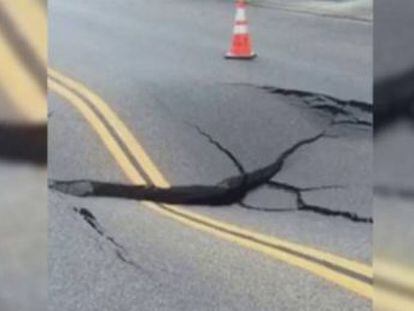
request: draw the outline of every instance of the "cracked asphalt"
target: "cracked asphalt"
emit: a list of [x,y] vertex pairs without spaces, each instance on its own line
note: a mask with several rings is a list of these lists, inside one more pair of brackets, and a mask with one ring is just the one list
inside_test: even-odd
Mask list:
[[[221,204],[209,204],[208,198],[203,202],[187,202],[186,207],[192,211],[260,232],[369,264],[371,260],[371,223],[355,220],[372,218],[371,164],[372,160],[371,25],[367,23],[260,8],[248,8],[255,47],[259,57],[253,62],[229,62],[222,58],[229,41],[234,10],[233,4],[220,1],[159,0],[151,1],[70,1],[53,0],[49,3],[50,41],[50,66],[80,81],[104,98],[126,123],[173,186],[166,195],[171,195],[175,187],[183,187],[194,196],[193,186],[211,186],[216,190],[221,181],[230,185],[234,177],[243,185],[244,177],[278,162],[278,157],[302,140],[324,133],[324,137],[314,140],[291,153],[279,168],[257,187],[250,189],[243,199]],[[182,225],[149,211],[139,200],[69,196],[53,189],[49,193],[49,282],[51,310],[370,310],[369,301],[302,270]],[[93,180],[117,186],[129,183],[83,117],[53,91],[49,96],[49,179],[62,181]]]

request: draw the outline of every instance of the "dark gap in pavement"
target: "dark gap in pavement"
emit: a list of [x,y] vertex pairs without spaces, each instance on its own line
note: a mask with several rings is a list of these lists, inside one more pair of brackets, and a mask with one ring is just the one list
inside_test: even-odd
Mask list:
[[[225,206],[235,204],[245,208],[254,209],[243,202],[245,197],[254,190],[264,186],[277,186],[271,180],[282,170],[286,160],[304,146],[312,144],[323,138],[329,137],[325,131],[311,137],[300,140],[286,149],[277,157],[273,163],[247,173],[241,164],[233,154],[210,136],[199,129],[200,133],[209,139],[210,143],[230,158],[240,171],[239,175],[226,178],[214,185],[200,185],[172,186],[168,188],[162,188],[150,185],[132,185],[97,181],[85,179],[81,180],[70,180],[62,181],[49,179],[49,188],[63,193],[80,197],[112,197],[172,204],[210,206]],[[321,207],[313,206],[305,203],[302,197],[302,192],[333,188],[338,186],[329,186],[309,188],[300,188],[287,184],[276,183],[279,188],[297,194],[297,209],[311,211],[327,216],[339,216],[355,222],[371,222],[351,213],[331,210]]]
[[[236,85],[252,87],[269,92],[269,93],[283,96],[296,98],[302,101],[308,107],[315,110],[326,113],[335,118],[340,117],[345,118],[341,120],[334,119],[331,125],[353,125],[370,128],[373,126],[372,117],[373,111],[374,109],[372,104],[365,102],[354,100],[343,100],[330,95],[300,90],[283,88],[271,86],[242,83],[231,83],[232,85]],[[358,118],[356,115],[355,110],[365,117],[364,119]]]
[[349,109],[356,109],[362,114],[367,115],[371,120],[373,111],[373,105],[365,102],[353,100],[342,100],[332,96],[320,93],[314,93],[305,91],[289,89],[285,89],[273,87],[264,86],[258,88],[264,89],[273,94],[288,96],[292,96],[300,99],[312,109],[327,113],[335,117],[343,116],[346,120],[334,120],[331,125],[357,125],[371,128],[373,124],[371,121],[360,119]]
[[324,137],[324,132],[309,138],[301,140],[284,151],[273,163],[248,173],[242,174],[227,178],[215,185],[202,185],[174,186],[167,188],[161,188],[153,186],[141,185],[137,186],[115,183],[102,182],[90,180],[82,180],[64,181],[50,180],[49,185],[50,188],[61,192],[81,197],[93,196],[127,198],[138,200],[144,200],[162,203],[193,205],[202,205],[213,206],[228,205],[240,202],[246,195],[249,192],[264,184],[281,170],[287,158],[303,146],[310,144]]
[[47,165],[47,124],[34,124],[30,125],[22,124],[0,123],[0,159],[18,162],[26,162],[41,166]]
[[325,101],[332,102],[341,107],[350,108],[348,107],[354,108],[366,113],[373,113],[373,105],[369,103],[364,102],[355,100],[345,100],[339,99],[330,95],[299,90],[282,88],[269,86],[254,86],[261,89],[269,91],[270,93],[282,95],[287,96],[294,96],[302,99],[314,101]]
[[249,210],[264,212],[289,212],[296,211],[296,209],[290,208],[273,208],[257,206],[243,202],[241,202],[237,204],[242,208]]
[[312,108],[323,111],[335,116],[340,114],[348,116],[350,115],[350,113],[344,109],[339,107],[333,106],[326,104],[319,104],[311,106]]
[[373,219],[368,217],[363,217],[359,216],[355,213],[353,213],[346,211],[335,210],[320,206],[314,205],[307,203],[303,197],[304,192],[343,188],[338,185],[333,185],[314,187],[308,187],[304,188],[293,186],[293,185],[276,181],[270,181],[266,184],[270,187],[281,190],[284,190],[293,194],[296,196],[297,210],[302,211],[314,212],[315,213],[327,216],[337,217],[341,217],[350,220],[354,222],[369,223],[373,223]]
[[224,147],[221,143],[216,140],[210,135],[202,130],[199,126],[192,124],[188,124],[191,126],[196,129],[199,134],[207,138],[209,142],[226,155],[233,163],[235,167],[236,167],[240,174],[245,175],[246,171],[241,163],[233,153],[228,149]]
[[142,272],[143,270],[139,264],[133,260],[128,258],[129,256],[126,248],[116,241],[112,236],[108,235],[102,225],[98,221],[95,216],[91,211],[86,208],[73,207],[72,210],[82,217],[85,222],[97,233],[112,245],[116,257],[124,263],[129,265],[138,270]]
[[337,120],[332,122],[332,125],[358,125],[362,126],[369,127],[371,128],[373,125],[373,123],[369,121],[367,121],[356,119],[358,120]]

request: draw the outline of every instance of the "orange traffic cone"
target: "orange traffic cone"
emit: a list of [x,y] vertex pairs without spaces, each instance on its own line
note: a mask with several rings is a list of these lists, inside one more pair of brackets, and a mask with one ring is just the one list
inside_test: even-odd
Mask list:
[[246,16],[246,5],[245,0],[236,0],[236,14],[234,26],[233,30],[233,34],[232,45],[229,51],[226,53],[225,58],[232,59],[252,59],[256,57],[256,54],[252,51],[252,47],[251,40],[248,28],[248,24]]

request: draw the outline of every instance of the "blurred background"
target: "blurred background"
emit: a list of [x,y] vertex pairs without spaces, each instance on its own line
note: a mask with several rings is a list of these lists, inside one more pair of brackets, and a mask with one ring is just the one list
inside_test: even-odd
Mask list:
[[405,0],[375,0],[374,60],[375,68],[374,78],[375,82],[374,94],[375,100],[375,135],[374,139],[375,151],[375,194],[374,207],[375,213],[374,238],[375,310],[414,310],[414,228],[411,223],[414,219],[414,167],[413,163],[414,145],[414,46],[413,36],[414,21],[412,17],[414,13],[414,2]]
[[47,310],[47,234],[46,173],[47,140],[46,69],[47,50],[46,33],[46,2],[42,0],[0,0],[0,176],[0,311],[17,310]]

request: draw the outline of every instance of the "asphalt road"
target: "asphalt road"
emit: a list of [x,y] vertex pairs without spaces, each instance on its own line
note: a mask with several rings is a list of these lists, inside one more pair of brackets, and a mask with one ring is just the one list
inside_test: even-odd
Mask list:
[[[232,160],[198,131],[198,127],[232,153],[248,172],[267,165],[292,144],[326,130],[327,136],[299,150],[287,159],[282,170],[272,179],[300,187],[339,186],[301,194],[311,209],[299,211],[293,192],[261,187],[245,198],[245,204],[269,210],[283,207],[287,212],[254,210],[235,204],[228,206],[184,206],[189,210],[256,231],[368,264],[371,259],[371,224],[359,220],[371,218],[371,170],[372,156],[370,110],[372,76],[371,23],[331,18],[258,7],[248,8],[255,48],[259,56],[254,62],[224,61],[223,56],[229,42],[234,11],[232,3],[225,1],[107,1],[54,1],[49,4],[50,66],[86,85],[105,99],[128,126],[172,185],[214,184],[238,173]],[[369,300],[306,271],[160,216],[139,202],[117,199],[76,198],[54,191],[49,191],[49,281],[51,310],[370,310]],[[49,178],[65,180],[82,179],[116,182],[129,182],[81,114],[53,91],[49,101]],[[339,100],[358,100],[355,105]],[[310,92],[305,94],[287,89]],[[331,126],[332,119],[339,123]]]

